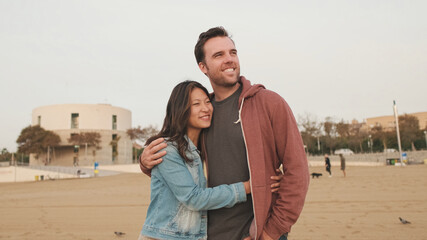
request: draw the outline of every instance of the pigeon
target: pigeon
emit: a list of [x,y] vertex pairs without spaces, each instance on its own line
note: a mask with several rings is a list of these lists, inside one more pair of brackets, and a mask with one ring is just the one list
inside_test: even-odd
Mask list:
[[404,224],[409,224],[412,223],[400,217],[399,218],[400,222]]
[[124,232],[120,232],[116,231],[114,232],[116,236],[122,236],[126,234]]

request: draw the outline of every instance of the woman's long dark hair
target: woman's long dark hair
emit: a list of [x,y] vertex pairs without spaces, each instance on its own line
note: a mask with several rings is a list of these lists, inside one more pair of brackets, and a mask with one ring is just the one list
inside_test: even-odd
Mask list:
[[[187,80],[178,84],[173,90],[170,97],[168,102],[166,111],[166,115],[164,119],[163,127],[159,133],[149,138],[146,143],[146,146],[156,139],[161,137],[166,139],[167,141],[176,143],[178,151],[181,157],[187,162],[191,162],[192,160],[188,158],[185,152],[188,148],[188,142],[185,137],[187,133],[187,125],[189,120],[191,108],[190,101],[190,94],[194,88],[198,88],[204,91],[209,98],[209,94],[206,88],[198,82],[194,81]],[[203,137],[199,137],[199,141]],[[193,144],[197,145],[200,143],[195,143]]]

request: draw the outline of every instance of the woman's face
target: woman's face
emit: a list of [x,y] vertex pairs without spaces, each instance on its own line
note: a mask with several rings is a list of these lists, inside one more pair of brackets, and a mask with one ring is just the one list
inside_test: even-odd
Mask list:
[[199,88],[194,88],[190,95],[190,115],[188,123],[188,130],[194,129],[195,130],[199,130],[210,127],[213,110],[213,108],[208,96],[206,95],[204,91]]

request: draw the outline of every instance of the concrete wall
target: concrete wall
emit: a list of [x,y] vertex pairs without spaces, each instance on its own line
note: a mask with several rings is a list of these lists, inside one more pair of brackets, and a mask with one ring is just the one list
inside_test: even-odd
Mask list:
[[[123,108],[116,107],[106,104],[64,104],[62,105],[55,105],[39,107],[33,110],[32,119],[32,125],[37,125],[40,119],[40,125],[47,130],[51,130],[60,136],[61,140],[60,146],[55,148],[49,153],[50,161],[48,161],[47,153],[37,155],[33,154],[30,155],[30,165],[45,165],[72,166],[74,163],[74,157],[78,157],[78,165],[92,165],[96,161],[104,165],[115,164],[125,164],[132,163],[132,143],[125,131],[131,127],[131,112]],[[78,134],[85,132],[96,132],[100,133],[101,137],[100,149],[96,149],[92,146],[81,145],[78,154],[74,152],[74,144],[69,143],[68,140],[72,134]],[[113,156],[111,143],[113,133],[121,138],[118,142],[117,151],[118,154],[113,161]],[[71,128],[71,117],[72,113],[79,113],[78,128]],[[117,115],[117,127],[113,130],[113,115]]]
[[[390,115],[388,116],[384,116],[369,118],[366,119],[366,124],[371,128],[378,125],[382,126],[385,130],[390,131],[396,130],[395,129],[395,119],[394,115]],[[408,115],[416,116],[419,121],[419,126],[420,130],[425,129],[427,126],[427,112],[419,112],[415,113],[411,113]],[[398,115],[402,117],[403,114]]]
[[131,112],[126,109],[112,106],[108,104],[62,104],[60,105],[52,105],[39,107],[34,109],[32,115],[32,125],[37,125],[39,117],[40,115],[40,126],[49,130],[58,130],[71,129],[71,113],[79,113],[79,129],[84,129],[88,130],[93,129],[97,129],[112,130],[112,116],[117,115],[117,130],[125,131],[131,127]]
[[[348,165],[366,165],[370,166],[379,165],[386,165],[386,159],[391,158],[399,159],[399,152],[393,153],[372,153],[360,154],[348,155],[344,156]],[[424,162],[425,159],[427,159],[427,153],[426,149],[421,151],[406,151],[407,155],[407,159],[411,162]],[[308,160],[311,165],[324,165],[324,156],[308,156]],[[330,155],[329,157],[333,166],[340,166],[340,159],[338,155]]]
[[[103,165],[122,164],[132,164],[132,142],[124,131],[97,130],[101,136],[101,149],[97,149],[92,146],[88,146],[86,151],[86,145],[80,146],[78,154],[74,152],[74,145],[69,143],[67,139],[70,137],[71,132],[76,133],[75,131],[65,130],[67,131],[55,131],[61,138],[61,146],[54,148],[50,154],[50,162],[46,165],[60,166],[74,166],[74,157],[78,157],[78,165],[85,166],[93,165],[95,161]],[[37,159],[34,154],[30,154],[30,165],[45,165],[47,158],[47,153],[37,155]],[[118,154],[115,160],[113,160],[112,151],[112,147],[110,143],[112,139],[112,134],[116,134],[121,138],[118,142],[117,150]]]

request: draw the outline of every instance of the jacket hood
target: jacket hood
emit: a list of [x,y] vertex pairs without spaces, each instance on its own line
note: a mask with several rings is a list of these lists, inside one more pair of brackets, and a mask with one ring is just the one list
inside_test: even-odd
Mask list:
[[251,85],[251,82],[248,80],[243,76],[241,76],[239,80],[239,82],[242,86],[242,93],[239,98],[239,106],[244,98],[245,99],[255,96],[257,93],[266,88],[261,84],[257,84]]

